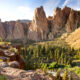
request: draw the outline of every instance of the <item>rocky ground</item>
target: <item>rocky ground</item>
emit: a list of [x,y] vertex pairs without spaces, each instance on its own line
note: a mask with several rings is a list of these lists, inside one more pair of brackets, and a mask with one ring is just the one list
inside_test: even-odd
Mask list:
[[7,79],[10,80],[52,80],[52,78],[51,78],[42,71],[41,70],[31,71],[26,71],[19,69],[12,68],[8,67],[5,67],[2,72],[2,74],[6,75]]
[[[24,69],[25,65],[25,63],[20,56],[18,51],[17,50],[19,50],[15,48],[17,47],[8,46],[2,45],[4,46],[0,46],[0,59],[1,63],[0,61],[0,66],[5,67],[6,66],[7,68],[7,66],[11,67],[16,68]],[[17,53],[15,52],[17,51]]]

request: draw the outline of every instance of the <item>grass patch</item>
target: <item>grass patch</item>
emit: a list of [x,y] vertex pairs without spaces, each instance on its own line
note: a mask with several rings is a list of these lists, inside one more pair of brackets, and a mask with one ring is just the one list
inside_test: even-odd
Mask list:
[[0,80],[7,80],[5,75],[0,75]]
[[80,75],[80,67],[72,67],[67,69],[70,71],[71,71],[75,72],[79,77]]

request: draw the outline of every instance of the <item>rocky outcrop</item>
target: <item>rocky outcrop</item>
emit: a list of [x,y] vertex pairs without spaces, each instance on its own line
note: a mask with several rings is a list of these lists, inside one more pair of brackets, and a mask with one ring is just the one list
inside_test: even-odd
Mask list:
[[42,6],[41,7],[36,9],[35,12],[34,18],[30,27],[29,28],[28,35],[28,39],[35,40],[35,41],[46,40],[47,39],[47,35],[49,30],[48,29],[48,24],[46,16]]
[[67,7],[66,7],[62,9],[57,7],[54,12],[53,18],[51,23],[52,23],[51,29],[52,27],[51,31],[54,37],[58,32],[60,32],[61,29],[64,28],[70,13],[71,9]]
[[13,62],[9,62],[9,66],[15,68],[20,68],[20,66],[19,62],[15,61],[11,61]]
[[[24,40],[27,34],[26,34],[28,30],[28,25],[30,24],[26,23],[22,23],[19,19],[18,21],[12,21],[3,23],[4,25],[4,26],[6,33],[7,37],[6,35],[6,39],[11,40],[16,40],[21,39],[19,40]],[[26,31],[25,32],[25,30],[26,30]]]
[[[25,63],[23,59],[21,57],[17,51],[17,53],[12,50],[9,50],[13,47],[9,47],[8,49],[3,49],[1,46],[0,48],[0,67],[5,66],[5,64],[8,64],[8,68],[10,66],[11,67],[23,69],[25,68]],[[16,48],[15,47],[15,49],[16,49]]]
[[6,33],[2,22],[1,21],[0,19],[0,37],[4,39],[5,39],[6,35]]
[[23,39],[25,36],[24,31],[24,27],[21,23],[20,21],[17,21],[14,28],[13,33],[13,38],[16,39]]
[[48,36],[50,40],[54,38],[55,37],[57,37],[61,35],[66,32],[72,32],[73,31],[80,26],[80,11],[76,11],[68,7],[64,7],[63,9],[57,7],[54,11],[54,12],[53,16],[48,18],[48,23],[49,31],[49,35]]
[[15,21],[11,21],[9,22],[5,22],[3,23],[6,33],[6,38],[4,39],[9,39],[9,40],[13,39],[13,32],[15,24]]
[[69,19],[67,21],[66,28],[67,26],[67,31],[70,32],[74,31],[76,29],[80,26],[80,11],[74,11],[72,8],[70,12]]

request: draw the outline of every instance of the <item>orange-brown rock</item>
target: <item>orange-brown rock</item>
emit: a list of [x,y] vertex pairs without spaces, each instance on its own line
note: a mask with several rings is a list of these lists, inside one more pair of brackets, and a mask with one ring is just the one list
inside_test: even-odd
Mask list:
[[67,32],[71,32],[78,28],[80,25],[80,11],[74,11],[73,8],[70,12],[69,19],[68,18],[66,26],[67,28]]
[[28,39],[26,38],[29,26],[30,26],[30,22],[24,23],[19,20],[17,21],[11,21],[5,22],[3,23],[6,33],[6,38],[4,39],[9,40],[22,40],[25,41],[23,40]]
[[6,33],[2,22],[1,21],[0,19],[0,38],[5,39],[6,35]]
[[42,6],[41,7],[36,9],[35,12],[34,18],[30,27],[29,28],[28,35],[28,39],[35,40],[35,41],[46,40],[47,39],[48,29],[48,24],[46,16]]
[[66,7],[62,9],[60,8],[56,8],[54,12],[52,23],[52,31],[53,35],[55,35],[63,28],[64,28],[70,13],[71,9],[67,7]]
[[13,33],[13,38],[16,39],[23,39],[25,35],[24,34],[24,30],[23,26],[20,21],[17,21],[14,28]]
[[4,26],[6,33],[7,37],[6,35],[6,39],[10,39],[9,40],[13,39],[13,32],[15,24],[15,21],[9,21],[11,22],[6,22],[2,23],[4,24]]
[[21,57],[19,56],[21,55],[17,55],[16,57],[16,61],[18,61],[20,65],[20,69],[24,69],[25,67],[25,63]]
[[5,55],[3,50],[0,50],[0,56],[4,56]]

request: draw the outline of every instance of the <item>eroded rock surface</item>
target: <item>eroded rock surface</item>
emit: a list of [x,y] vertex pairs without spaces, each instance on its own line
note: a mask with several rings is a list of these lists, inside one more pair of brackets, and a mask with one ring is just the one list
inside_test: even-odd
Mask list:
[[49,30],[48,28],[48,24],[46,16],[42,6],[41,7],[36,9],[35,12],[34,18],[28,32],[28,39],[34,40],[37,41],[42,40],[46,40],[47,39],[47,35]]

